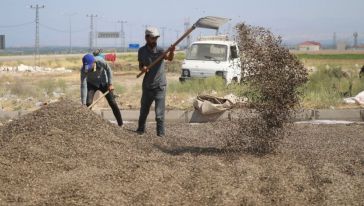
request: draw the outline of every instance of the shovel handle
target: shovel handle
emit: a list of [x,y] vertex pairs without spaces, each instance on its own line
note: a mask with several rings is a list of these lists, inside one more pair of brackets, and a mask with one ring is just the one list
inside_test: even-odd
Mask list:
[[107,92],[103,93],[103,95],[101,96],[96,100],[89,106],[88,107],[89,109],[93,109],[91,108],[96,104],[104,97],[109,93],[109,89]]
[[[196,27],[194,24],[193,26],[186,31],[175,43],[171,45],[171,47],[170,47],[161,55],[154,61],[149,65],[147,66],[147,70],[149,70],[154,66],[166,56],[169,51],[170,53],[171,48],[172,47],[173,47],[177,46],[180,42],[192,32]],[[136,76],[138,78],[144,74],[146,72],[142,71]]]

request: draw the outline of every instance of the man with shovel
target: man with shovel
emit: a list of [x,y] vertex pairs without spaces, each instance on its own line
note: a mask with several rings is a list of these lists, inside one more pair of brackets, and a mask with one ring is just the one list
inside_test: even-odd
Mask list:
[[109,65],[104,59],[100,58],[96,58],[91,54],[86,54],[82,59],[83,65],[81,69],[81,98],[82,104],[88,107],[92,104],[95,92],[99,90],[104,94],[113,112],[119,126],[121,127],[123,126],[123,122],[120,111],[115,99],[113,92],[114,88],[112,84],[112,71]]
[[142,85],[142,92],[140,114],[139,118],[137,132],[142,135],[145,131],[147,117],[152,103],[155,102],[155,112],[156,116],[155,119],[157,124],[156,126],[157,136],[163,137],[165,134],[164,121],[165,107],[166,85],[167,84],[166,79],[164,61],[165,60],[173,61],[175,46],[172,45],[169,49],[169,53],[165,55],[163,59],[148,70],[148,66],[164,53],[163,49],[157,46],[157,40],[160,35],[158,29],[154,27],[148,27],[145,31],[145,35],[146,45],[142,47],[138,50],[138,55],[139,67],[140,71],[145,73]]
[[164,117],[165,103],[166,81],[164,66],[164,60],[172,60],[173,58],[175,47],[196,28],[218,29],[223,24],[225,23],[230,19],[218,17],[208,16],[198,20],[191,28],[187,29],[183,35],[165,51],[157,46],[157,40],[160,35],[157,29],[153,27],[147,28],[145,32],[146,45],[139,49],[138,53],[138,57],[140,73],[137,76],[137,78],[145,73],[143,81],[143,92],[141,100],[141,106],[137,132],[140,133],[145,133],[145,124],[147,116],[148,116],[150,107],[153,101],[155,101],[155,107],[157,126],[157,136],[164,136]]

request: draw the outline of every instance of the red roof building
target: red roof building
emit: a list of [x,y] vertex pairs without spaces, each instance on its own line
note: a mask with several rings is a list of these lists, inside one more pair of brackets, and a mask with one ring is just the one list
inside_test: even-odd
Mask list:
[[304,42],[300,44],[299,45],[299,50],[302,51],[317,51],[321,49],[321,44],[319,42],[311,41],[307,41],[305,42]]

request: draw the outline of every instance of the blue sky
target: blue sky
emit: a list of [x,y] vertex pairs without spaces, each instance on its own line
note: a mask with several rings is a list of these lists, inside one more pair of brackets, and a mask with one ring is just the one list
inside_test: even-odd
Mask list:
[[[345,40],[351,43],[353,32],[358,32],[360,41],[364,40],[364,0],[358,0],[249,0],[226,0],[222,1],[210,0],[155,0],[151,1],[139,0],[64,0],[60,1],[52,0],[0,0],[0,34],[6,34],[7,47],[33,46],[35,37],[35,10],[28,7],[32,5],[45,5],[45,8],[40,10],[40,46],[67,46],[69,42],[69,15],[74,14],[71,18],[73,31],[72,36],[72,45],[77,46],[87,46],[90,22],[86,14],[97,14],[98,16],[95,20],[95,27],[97,31],[120,31],[120,24],[115,23],[119,20],[127,21],[124,27],[126,35],[126,43],[143,43],[145,25],[152,25],[158,27],[165,27],[165,44],[169,44],[175,40],[177,35],[183,33],[185,20],[189,18],[192,25],[199,17],[208,16],[218,16],[227,17],[232,20],[222,28],[220,32],[229,32],[236,23],[243,21],[252,25],[268,27],[277,35],[281,35],[286,42],[298,42],[308,40],[322,41],[332,39],[333,33],[337,32],[337,39]],[[120,46],[120,40],[105,40],[99,39],[96,46]],[[213,34],[213,31],[198,29],[193,32],[194,36],[206,34]]]

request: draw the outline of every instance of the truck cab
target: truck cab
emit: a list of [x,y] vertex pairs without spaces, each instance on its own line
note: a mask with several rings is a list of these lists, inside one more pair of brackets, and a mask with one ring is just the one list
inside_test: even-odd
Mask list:
[[224,79],[226,84],[229,84],[233,81],[240,82],[241,78],[241,68],[239,54],[239,50],[236,42],[228,40],[228,36],[222,36],[200,37],[197,41],[192,43],[187,50],[186,57],[183,62],[181,70],[181,75],[179,79],[182,82],[194,78],[204,78],[214,76],[219,76]]

